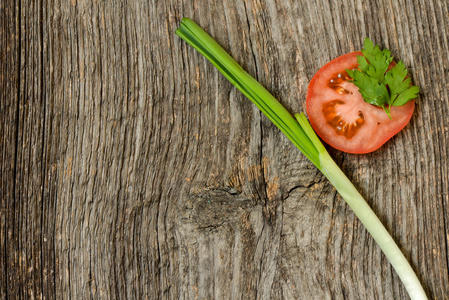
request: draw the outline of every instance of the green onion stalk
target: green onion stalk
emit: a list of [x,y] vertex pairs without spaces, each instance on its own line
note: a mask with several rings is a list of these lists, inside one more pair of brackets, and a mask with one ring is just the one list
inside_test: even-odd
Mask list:
[[293,117],[263,86],[243,69],[215,40],[193,21],[184,17],[175,33],[193,47],[204,56],[236,87],[262,111],[291,141],[329,180],[372,236],[396,271],[408,292],[411,299],[427,299],[426,295],[422,286],[414,271],[403,254],[381,222],[351,182],[333,160],[319,139],[303,113],[297,114]]

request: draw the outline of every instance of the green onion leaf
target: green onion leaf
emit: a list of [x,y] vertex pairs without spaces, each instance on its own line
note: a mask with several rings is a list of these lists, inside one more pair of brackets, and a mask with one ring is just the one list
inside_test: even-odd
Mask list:
[[222,47],[194,22],[190,19],[184,18],[180,27],[176,30],[176,34],[182,38],[202,54],[233,84],[265,114],[293,143],[297,147],[310,159],[315,166],[319,167],[319,160],[317,151],[303,130],[288,111],[256,80],[245,71],[241,67]]

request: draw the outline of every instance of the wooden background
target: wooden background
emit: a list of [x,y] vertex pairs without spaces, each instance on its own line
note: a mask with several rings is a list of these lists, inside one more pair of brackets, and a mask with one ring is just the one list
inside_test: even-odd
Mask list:
[[174,34],[182,17],[191,17],[207,31],[292,112],[305,111],[305,96],[309,80],[324,63],[340,55],[360,49],[365,36],[389,50],[406,63],[416,85],[422,88],[411,123],[377,152],[366,155],[349,155],[330,149],[333,157],[375,210],[416,270],[430,299],[449,299],[449,201],[448,194],[449,94],[449,5],[447,0],[310,0],[184,1],[132,0],[110,1],[67,0],[37,1],[4,0],[0,2],[0,116],[1,202],[0,213],[0,299],[408,299],[405,289],[376,244],[330,184],[281,133],[206,60]]

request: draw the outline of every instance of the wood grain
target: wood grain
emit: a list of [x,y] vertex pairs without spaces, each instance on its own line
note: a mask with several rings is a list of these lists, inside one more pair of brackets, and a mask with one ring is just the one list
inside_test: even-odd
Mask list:
[[409,299],[406,290],[376,244],[330,184],[282,134],[204,58],[174,34],[182,17],[190,17],[213,36],[237,61],[292,112],[305,111],[304,101],[309,80],[322,65],[341,54],[360,49],[365,36],[389,50],[407,66],[415,84],[422,88],[414,115],[408,126],[377,152],[365,155],[352,155],[329,149],[333,157],[366,198],[413,265],[430,299],[449,299],[449,172],[448,168],[449,122],[449,3],[443,0],[411,0],[341,1],[331,0],[163,1],[149,0],[91,1],[79,0],[23,1],[17,0],[0,2],[0,125],[1,181],[0,226],[0,299]]

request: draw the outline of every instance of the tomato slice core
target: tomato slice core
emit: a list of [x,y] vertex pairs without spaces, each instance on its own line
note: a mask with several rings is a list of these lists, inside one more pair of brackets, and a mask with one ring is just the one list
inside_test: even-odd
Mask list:
[[[407,125],[413,113],[415,104],[414,100],[408,102],[404,105],[391,107],[390,112],[392,119],[390,119],[382,108],[366,103],[355,85],[348,80],[352,80],[345,70],[358,68],[357,55],[362,55],[362,52],[352,52],[332,60],[320,69],[314,76],[309,85],[306,98],[306,108],[311,125],[320,137],[331,146],[339,150],[350,153],[368,153],[376,150]],[[390,67],[394,66],[393,62]]]

